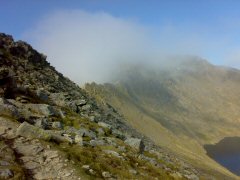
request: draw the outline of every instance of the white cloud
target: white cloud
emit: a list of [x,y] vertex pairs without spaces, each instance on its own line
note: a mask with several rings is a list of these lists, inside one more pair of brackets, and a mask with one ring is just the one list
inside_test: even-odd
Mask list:
[[223,57],[230,57],[224,59],[235,59],[234,64],[237,64],[239,53],[235,53],[231,58],[226,48],[226,44],[230,44],[227,38],[223,36],[219,37],[214,35],[212,29],[199,25],[195,27],[190,25],[189,26],[183,25],[177,26],[173,24],[159,25],[150,28],[130,19],[118,18],[104,12],[91,13],[80,10],[60,10],[47,15],[30,30],[26,32],[24,38],[29,42],[38,50],[48,56],[48,60],[56,69],[76,82],[80,84],[93,81],[100,83],[108,81],[118,66],[127,62],[145,62],[152,64],[172,63],[169,59],[163,58],[169,55],[192,55],[201,56],[204,58],[212,57],[212,62],[217,63],[222,61],[224,64],[233,65],[230,61],[224,61]]
[[148,39],[146,29],[133,21],[117,18],[103,12],[97,13],[89,13],[82,11],[59,11],[47,16],[35,27],[29,32],[25,33],[25,37],[29,39],[34,44],[37,49],[47,55],[49,60],[58,70],[78,83],[83,83],[87,81],[91,81],[102,82],[109,77],[109,69],[112,69],[116,63],[122,62],[133,58],[140,59],[148,53]]

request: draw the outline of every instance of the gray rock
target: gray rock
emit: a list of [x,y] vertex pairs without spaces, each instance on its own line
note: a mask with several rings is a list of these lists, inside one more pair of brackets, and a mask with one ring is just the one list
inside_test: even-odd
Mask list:
[[104,132],[103,128],[99,128],[96,130],[99,136],[101,136],[105,135],[105,130]]
[[63,127],[62,123],[58,121],[54,121],[56,122],[52,122],[52,128],[57,129],[62,129]]
[[10,164],[10,163],[6,161],[0,160],[0,165],[3,166],[9,166]]
[[29,124],[30,123],[24,122],[17,128],[17,130],[16,134],[20,136],[27,137],[25,138],[35,139],[35,138],[49,141],[51,138],[51,134],[48,132],[42,129]]
[[82,106],[82,108],[80,108],[84,111],[87,111],[91,109],[91,105],[89,104],[85,104],[87,105]]
[[78,135],[76,135],[74,139],[74,142],[77,144],[82,146],[83,144],[83,140],[82,136]]
[[0,169],[0,178],[3,179],[9,179],[14,176],[13,172],[9,169]]
[[90,145],[93,146],[101,146],[105,145],[105,144],[104,140],[100,140],[102,139],[98,140],[90,140]]
[[190,175],[184,175],[184,177],[190,180],[199,180],[199,177],[197,175],[193,174],[188,174]]
[[87,101],[84,99],[79,99],[81,100],[76,100],[75,102],[76,106],[81,106],[86,105]]
[[30,123],[24,122],[17,128],[17,130],[16,135],[21,136],[32,139],[41,139],[47,141],[52,140],[58,143],[67,142],[68,142],[72,143],[72,139],[71,141],[65,137],[62,136],[58,134],[53,131],[44,130],[35,126],[28,124]]
[[74,141],[71,135],[67,134],[63,134],[64,137],[69,143],[73,144]]
[[90,166],[88,165],[83,165],[82,168],[86,170],[89,170],[90,168]]
[[141,139],[135,138],[127,138],[124,142],[128,145],[134,148],[139,152],[142,153],[144,150],[144,145]]
[[118,138],[122,140],[125,140],[126,137],[125,137],[124,133],[123,133],[120,131],[116,129],[113,129],[112,132],[113,135]]
[[76,134],[77,134],[83,137],[90,137],[91,139],[95,139],[96,137],[96,133],[92,131],[85,128],[80,128],[77,132],[76,130]]
[[49,100],[48,93],[42,89],[39,89],[35,91],[37,97],[42,101],[47,102]]
[[113,156],[119,158],[123,159],[122,155],[121,157],[120,154],[118,152],[111,150],[104,150],[105,153]]
[[102,122],[98,122],[98,125],[104,128],[111,129],[112,127],[112,126],[106,123]]
[[35,156],[41,152],[42,150],[43,152],[43,147],[42,147],[38,145],[31,144],[27,146],[27,149],[25,145],[21,145],[17,144],[16,147],[15,147],[18,153],[23,154],[26,156]]
[[110,173],[106,171],[104,171],[103,173],[102,171],[102,176],[105,178],[111,178],[112,177],[111,173]]
[[63,118],[64,116],[62,112],[62,111],[55,107],[45,104],[26,104],[25,108],[34,114],[36,114],[40,116],[45,117],[54,116]]
[[36,120],[34,125],[37,127],[44,129],[47,129],[48,127],[48,120],[45,118],[40,118]]
[[20,119],[21,117],[21,116],[18,109],[17,108],[17,107],[12,104],[8,101],[2,98],[0,98],[0,116],[5,116],[13,118]]

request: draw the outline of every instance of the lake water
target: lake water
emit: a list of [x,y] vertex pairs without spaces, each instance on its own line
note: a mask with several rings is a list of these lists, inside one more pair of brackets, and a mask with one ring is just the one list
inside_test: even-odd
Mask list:
[[205,150],[206,148],[207,154],[207,155],[216,161],[220,164],[228,169],[232,172],[238,175],[240,175],[240,137],[227,137],[223,139],[216,144],[212,145],[204,145]]

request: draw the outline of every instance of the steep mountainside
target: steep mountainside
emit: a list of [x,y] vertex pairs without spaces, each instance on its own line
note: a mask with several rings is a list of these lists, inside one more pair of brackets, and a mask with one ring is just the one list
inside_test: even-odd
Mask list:
[[102,105],[98,103],[82,89],[54,69],[46,60],[46,56],[40,54],[27,43],[20,41],[15,42],[11,36],[0,33],[0,179],[187,179],[198,180],[199,178],[212,179],[216,177],[236,178],[237,177],[227,171],[219,172],[212,170],[207,171],[195,168],[190,164],[164,148],[156,146],[150,139],[133,129],[127,122],[113,107],[108,104]]
[[174,65],[165,66],[164,68],[158,67],[152,67],[145,65],[131,65],[120,71],[113,83],[98,85],[94,83],[85,85],[86,90],[103,104],[108,103],[124,116],[132,126],[155,142],[157,144],[167,148],[186,159],[191,163],[198,167],[204,167],[207,169],[215,169],[221,173],[226,171],[211,159],[207,157],[203,145],[217,142],[224,137],[231,136],[239,136],[240,118],[240,96],[240,71],[233,69],[223,67],[213,66],[206,61],[198,58],[189,58],[178,62]]

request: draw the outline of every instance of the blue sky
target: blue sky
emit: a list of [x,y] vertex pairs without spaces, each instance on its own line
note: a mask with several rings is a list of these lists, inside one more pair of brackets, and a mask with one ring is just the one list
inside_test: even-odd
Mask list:
[[[148,52],[187,54],[196,55],[207,59],[214,64],[225,65],[240,68],[240,1],[235,0],[144,0],[77,0],[65,1],[61,0],[0,0],[0,31],[13,35],[15,39],[22,39],[28,41],[35,47],[49,56],[49,61],[62,71],[61,67],[57,62],[65,61],[60,59],[53,54],[62,50],[57,44],[67,40],[63,38],[60,42],[55,40],[63,37],[60,34],[73,34],[76,36],[83,37],[86,42],[95,42],[95,54],[99,53],[100,44],[111,49],[111,45],[105,44],[106,39],[110,39],[109,43],[121,44],[111,51],[114,52],[126,45],[119,39],[113,39],[117,36],[123,36],[122,38],[134,42],[129,48],[133,48],[136,53],[141,53],[144,46],[139,47],[135,44],[148,44]],[[84,58],[90,61],[97,57],[87,55],[83,57],[79,56],[72,57],[64,56],[66,58],[79,59]],[[82,32],[81,27],[92,27],[101,29],[99,32],[86,29]],[[128,51],[122,51],[117,55],[124,54],[130,54]],[[118,31],[111,26],[115,26],[124,31]],[[105,27],[102,29],[98,23],[102,23]],[[111,57],[102,56],[100,59],[106,59]],[[62,32],[58,25],[64,26]],[[74,51],[70,49],[65,52],[67,53]],[[83,45],[74,43],[79,47]],[[88,48],[85,52],[91,52]],[[77,39],[73,36],[72,41]],[[137,35],[133,34],[135,29]],[[79,29],[73,32],[72,29]],[[87,32],[87,36],[83,34]],[[99,37],[107,37],[103,39]],[[131,58],[135,55],[131,54]],[[135,50],[140,47],[140,50]],[[103,63],[110,63],[108,61]]]

